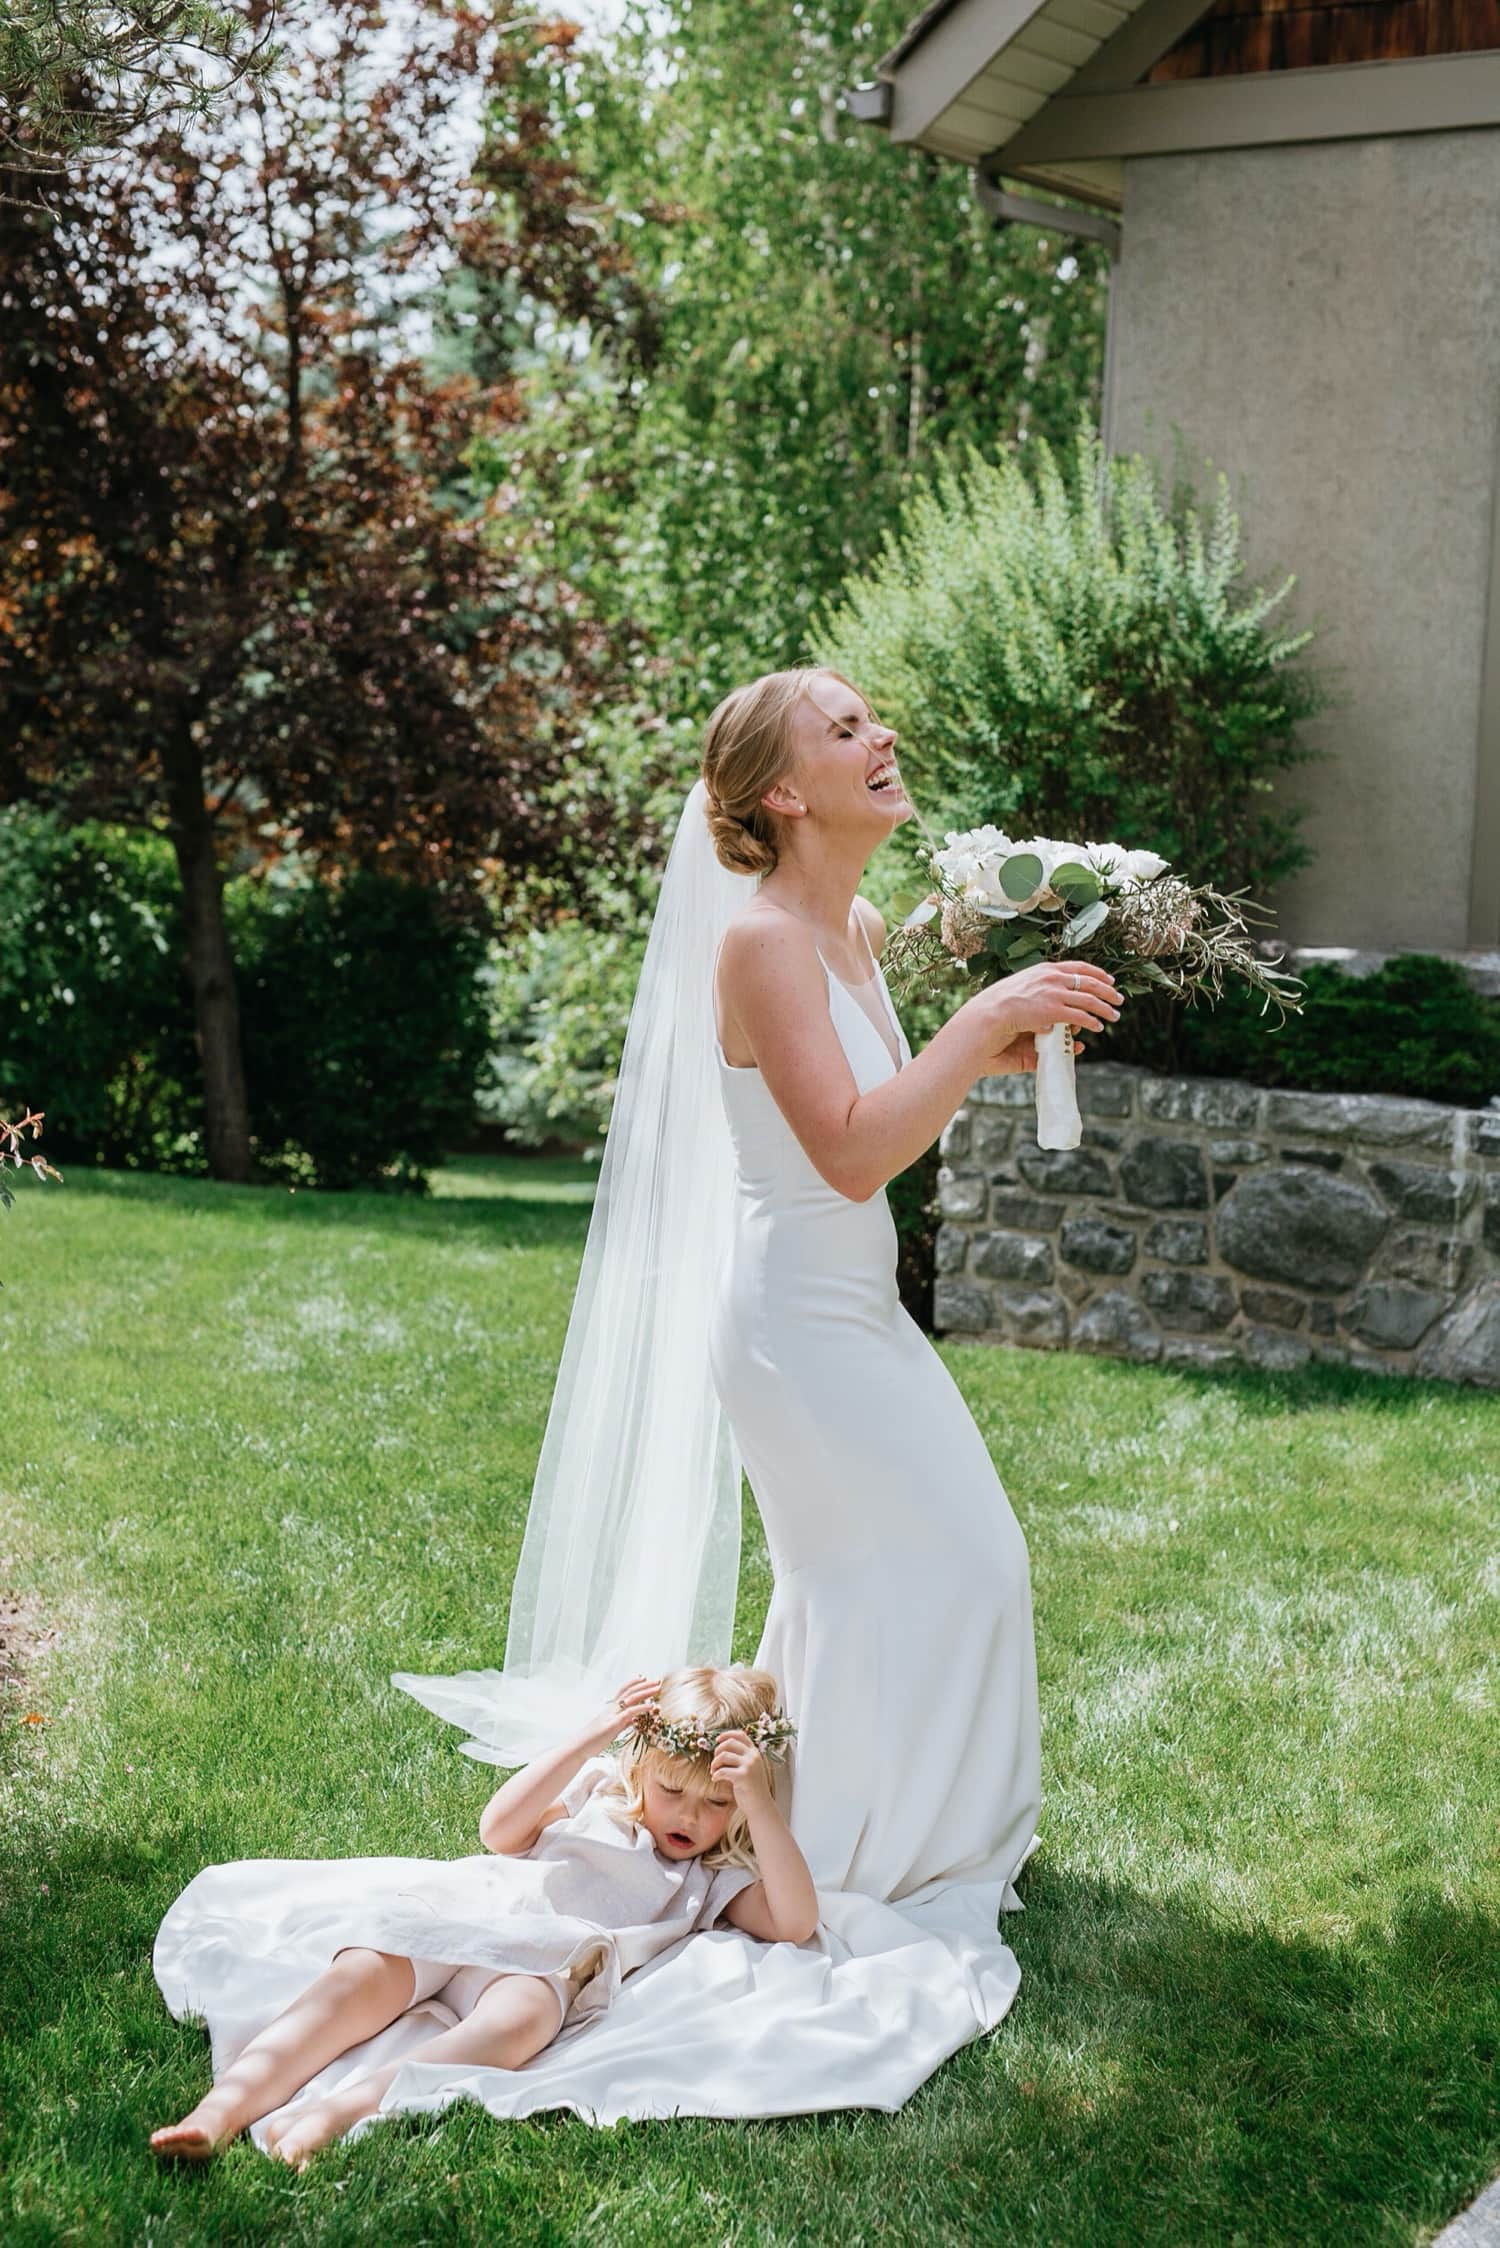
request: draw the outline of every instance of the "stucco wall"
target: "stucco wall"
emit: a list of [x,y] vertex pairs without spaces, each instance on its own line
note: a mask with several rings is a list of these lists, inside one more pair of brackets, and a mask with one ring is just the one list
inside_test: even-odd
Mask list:
[[1280,613],[1320,629],[1312,649],[1345,701],[1306,730],[1332,757],[1286,775],[1280,786],[1311,806],[1305,832],[1320,858],[1277,898],[1281,934],[1302,944],[1455,949],[1500,935],[1468,928],[1482,659],[1500,423],[1500,131],[1464,131],[1129,159],[1125,165],[1123,247],[1114,282],[1107,438],[1112,449],[1147,452],[1171,477],[1176,424],[1188,468],[1207,490],[1222,467],[1241,513],[1248,564],[1242,587],[1299,577]]

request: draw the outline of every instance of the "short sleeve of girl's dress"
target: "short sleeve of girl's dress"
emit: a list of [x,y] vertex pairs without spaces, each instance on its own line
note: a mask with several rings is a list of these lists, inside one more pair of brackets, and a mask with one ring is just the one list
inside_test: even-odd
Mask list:
[[740,1893],[759,1879],[757,1870],[730,1866],[718,1869],[713,1873],[697,1923],[699,1929],[707,1929],[720,1920],[726,1907]]
[[618,1769],[610,1758],[594,1755],[586,1760],[570,1782],[559,1791],[558,1800],[563,1803],[570,1818],[576,1815],[583,1806]]

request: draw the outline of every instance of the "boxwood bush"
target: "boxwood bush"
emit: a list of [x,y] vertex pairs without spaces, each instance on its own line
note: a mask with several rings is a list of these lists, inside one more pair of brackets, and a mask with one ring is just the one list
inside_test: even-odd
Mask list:
[[[1441,956],[1413,953],[1394,956],[1371,974],[1355,977],[1333,963],[1309,963],[1303,971],[1303,1010],[1272,1031],[1260,1017],[1257,1001],[1236,991],[1211,1012],[1202,1006],[1174,1011],[1169,1065],[1186,1073],[1242,1078],[1253,1083],[1329,1092],[1385,1093],[1478,1107],[1500,1093],[1500,1002],[1475,993],[1459,963]],[[1115,1042],[1113,1036],[1098,1041],[1098,1053],[1107,1056]]]

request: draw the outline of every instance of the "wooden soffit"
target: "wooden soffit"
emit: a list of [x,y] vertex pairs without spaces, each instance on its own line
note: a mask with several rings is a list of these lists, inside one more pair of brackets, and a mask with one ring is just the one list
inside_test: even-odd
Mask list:
[[1208,13],[1204,0],[934,0],[876,66],[875,84],[849,90],[853,114],[887,128],[893,140],[968,162],[991,180],[1005,174],[1111,210],[1122,205],[1122,160],[1132,155],[1500,125],[1500,51],[1450,53],[1143,83],[1144,76]]

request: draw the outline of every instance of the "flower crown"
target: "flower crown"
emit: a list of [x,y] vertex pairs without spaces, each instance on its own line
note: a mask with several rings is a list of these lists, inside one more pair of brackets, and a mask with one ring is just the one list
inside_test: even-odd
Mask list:
[[723,1734],[743,1731],[767,1758],[783,1759],[798,1730],[781,1709],[761,1713],[746,1724],[711,1727],[696,1720],[669,1721],[662,1716],[657,1704],[649,1704],[618,1739],[635,1739],[670,1756],[691,1759],[712,1754]]

